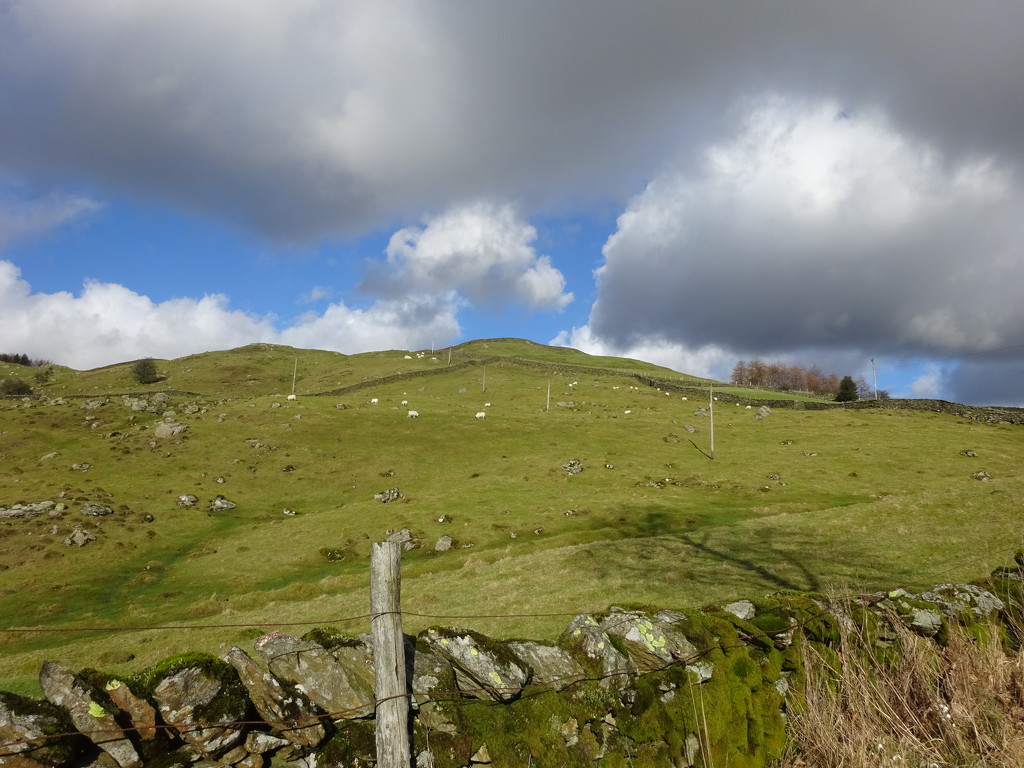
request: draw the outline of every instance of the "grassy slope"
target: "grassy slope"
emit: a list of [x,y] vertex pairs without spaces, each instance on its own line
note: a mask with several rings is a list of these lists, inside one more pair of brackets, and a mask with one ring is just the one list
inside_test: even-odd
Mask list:
[[[179,438],[155,439],[156,414],[132,412],[117,396],[95,411],[70,398],[62,405],[0,402],[0,506],[50,499],[68,504],[63,517],[0,522],[0,611],[5,627],[62,629],[190,624],[324,623],[366,613],[369,546],[391,529],[410,527],[427,545],[404,558],[403,604],[410,613],[451,615],[573,613],[633,603],[682,608],[782,589],[873,588],[975,577],[1007,561],[1022,542],[1017,519],[1024,487],[1016,471],[1024,437],[1020,427],[984,425],[939,414],[904,411],[777,411],[763,421],[742,407],[720,405],[715,411],[715,460],[709,460],[709,419],[694,415],[695,402],[636,385],[627,373],[693,380],[640,362],[600,358],[515,340],[490,340],[456,347],[451,362],[489,361],[448,370],[447,350],[422,356],[396,351],[351,356],[261,345],[158,363],[166,381],[145,388],[132,382],[128,364],[80,373],[59,368],[41,390],[49,397],[178,389],[198,394],[174,397],[171,407],[191,429]],[[0,688],[30,693],[42,659],[125,672],[186,647],[209,649],[259,633],[261,629],[231,628],[181,631],[0,633]],[[435,623],[466,624],[498,636],[554,637],[569,615],[530,618],[446,620],[408,616],[407,631]],[[79,550],[62,542],[76,524],[96,533],[98,540]],[[107,502],[117,513],[99,520],[79,514],[84,500]],[[209,513],[205,504],[219,493],[239,504],[232,512]],[[398,486],[405,499],[382,505],[372,494]],[[456,539],[456,550],[437,554],[431,545],[444,533]],[[498,357],[560,366],[559,371],[498,361]],[[342,562],[327,561],[319,552],[327,546],[347,553]],[[561,467],[578,458],[586,470],[571,477]],[[365,384],[333,398],[305,395]],[[175,500],[190,492],[201,504],[185,510]],[[296,357],[298,401],[287,402]],[[368,621],[340,624],[351,633],[367,631]],[[982,468],[994,478],[984,484],[971,477]],[[396,373],[427,373],[381,384]],[[411,421],[402,400],[422,415]],[[70,467],[83,461],[93,465],[84,473]],[[204,412],[185,415],[189,402]],[[544,411],[550,381],[552,408]]]

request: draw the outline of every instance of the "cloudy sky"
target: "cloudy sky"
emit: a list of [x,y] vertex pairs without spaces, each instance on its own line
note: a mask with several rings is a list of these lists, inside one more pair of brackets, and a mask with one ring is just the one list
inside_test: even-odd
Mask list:
[[439,347],[469,339],[510,335],[657,362],[688,373],[725,377],[738,359],[779,360],[872,379],[895,395],[1024,406],[1024,45],[1024,4],[1016,0],[836,0],[697,1],[633,0],[287,0],[0,0],[0,348],[84,369],[145,356],[167,358],[261,341],[346,352]]

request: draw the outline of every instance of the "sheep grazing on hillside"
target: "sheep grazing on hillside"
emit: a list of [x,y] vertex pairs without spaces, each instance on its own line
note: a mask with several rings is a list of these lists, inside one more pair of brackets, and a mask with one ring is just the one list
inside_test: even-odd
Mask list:
[[479,420],[484,418],[486,417],[486,413],[482,411],[475,414],[475,418]]
[[290,394],[285,398],[289,401],[295,401],[298,397],[294,394]]
[[378,404],[378,398],[375,397],[370,399],[370,404],[374,405]]
[[408,401],[406,400],[402,400],[400,404],[404,407],[408,406]]
[[409,410],[407,416],[408,414],[408,418],[417,418],[419,417],[419,413],[415,410]]

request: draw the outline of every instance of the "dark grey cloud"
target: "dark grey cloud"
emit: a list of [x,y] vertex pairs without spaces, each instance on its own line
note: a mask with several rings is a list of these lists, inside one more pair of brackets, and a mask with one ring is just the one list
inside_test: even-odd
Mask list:
[[954,3],[949,0],[843,3],[782,0],[766,3],[484,2],[472,4],[303,0],[285,4],[255,1],[221,3],[69,4],[53,0],[9,0],[0,12],[0,102],[11,106],[0,113],[0,164],[16,174],[82,179],[117,192],[145,193],[277,237],[303,238],[333,231],[354,231],[481,196],[521,199],[534,208],[574,198],[617,199],[651,177],[669,153],[685,154],[722,130],[744,99],[768,90],[796,97],[833,97],[850,106],[881,105],[903,129],[941,145],[950,156],[983,149],[1018,164],[1024,95],[1018,84],[1024,60],[1016,31],[1024,27],[1024,6],[1015,2]]

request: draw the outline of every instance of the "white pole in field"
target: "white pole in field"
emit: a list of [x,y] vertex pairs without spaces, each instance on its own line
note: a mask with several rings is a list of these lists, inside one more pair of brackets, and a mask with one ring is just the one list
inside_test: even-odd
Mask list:
[[375,731],[378,768],[409,768],[411,752],[409,734],[409,699],[406,684],[406,671],[400,600],[401,564],[401,545],[397,542],[372,543],[371,552],[371,566],[370,605],[374,654],[373,661],[375,680]]
[[545,411],[550,410],[550,400],[551,384],[549,379],[547,386],[547,395]]
[[710,426],[710,455],[713,460],[714,457],[714,428],[713,405],[714,400],[713,393],[713,385],[709,385],[709,404]]
[[297,372],[297,355],[294,360],[293,373],[293,377],[292,381],[291,394],[294,395],[295,393],[295,388]]

